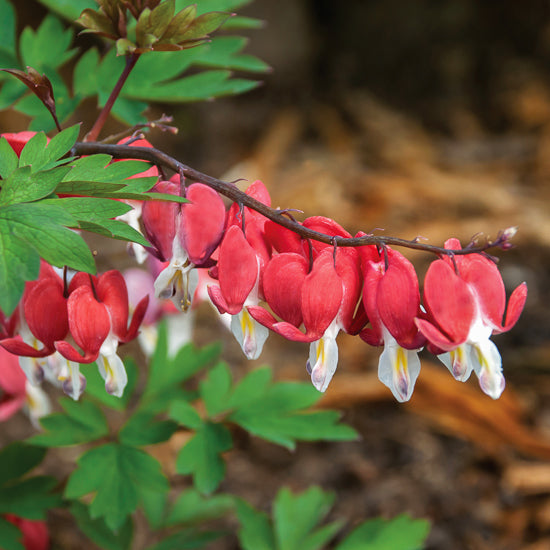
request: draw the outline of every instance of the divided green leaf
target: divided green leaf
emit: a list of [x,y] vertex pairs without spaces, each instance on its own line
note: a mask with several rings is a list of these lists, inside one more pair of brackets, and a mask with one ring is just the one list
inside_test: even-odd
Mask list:
[[389,548],[393,550],[421,550],[430,530],[430,523],[426,520],[416,520],[404,515],[389,520],[378,518],[366,521],[353,530],[336,548],[336,550],[385,550]]
[[147,453],[138,449],[117,443],[110,443],[90,450],[79,458],[77,468],[70,477],[65,490],[65,497],[71,499],[79,498],[90,493],[94,494],[89,509],[90,517],[94,519],[103,518],[107,526],[114,531],[121,527],[142,501],[144,492],[152,491],[163,494],[168,490],[168,483],[161,471],[159,463]]
[[45,431],[34,436],[29,440],[32,444],[47,447],[54,447],[72,445],[94,441],[107,435],[109,431],[105,417],[99,407],[90,401],[84,400],[76,402],[68,398],[58,400],[65,412],[52,414],[42,418],[40,422]]
[[[46,511],[60,503],[60,498],[51,491],[58,484],[54,478],[43,476],[23,477],[42,462],[46,451],[22,442],[17,442],[3,448],[0,452],[0,514],[11,514],[33,520],[44,519]],[[5,532],[15,534],[10,528],[4,525],[0,525],[0,533]]]
[[192,437],[181,450],[178,455],[176,463],[176,471],[181,474],[192,474],[195,486],[200,493],[208,494],[212,493],[223,479],[225,474],[225,463],[220,454],[232,448],[232,440],[231,435],[227,428],[221,424],[206,422],[197,429]]
[[210,416],[215,416],[223,413],[227,414],[227,420],[234,422],[252,434],[292,449],[296,440],[312,441],[319,440],[351,440],[357,438],[357,433],[351,428],[339,422],[340,414],[331,410],[318,411],[306,410],[318,401],[320,394],[310,384],[291,382],[272,383],[270,369],[262,368],[247,374],[234,388],[230,371],[225,364],[220,364],[210,371],[206,379],[200,384],[200,392]]

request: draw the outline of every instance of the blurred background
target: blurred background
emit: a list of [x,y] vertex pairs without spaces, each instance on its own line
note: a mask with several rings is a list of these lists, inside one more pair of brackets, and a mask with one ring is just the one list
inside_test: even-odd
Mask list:
[[[498,255],[508,294],[524,280],[530,289],[526,308],[515,329],[494,339],[502,354],[507,387],[501,399],[495,402],[481,392],[474,377],[464,385],[454,381],[443,365],[427,355],[411,403],[398,405],[376,376],[379,352],[355,338],[339,336],[341,360],[322,404],[343,410],[346,420],[363,434],[360,442],[336,444],[300,444],[295,454],[242,435],[228,458],[228,477],[221,489],[239,494],[266,511],[281,483],[300,491],[314,484],[337,493],[337,503],[330,517],[356,522],[378,515],[389,517],[402,513],[429,518],[433,525],[428,547],[433,550],[550,549],[550,122],[550,5],[549,1],[407,0],[256,0],[239,13],[265,20],[264,29],[250,31],[248,51],[266,61],[273,69],[259,88],[243,96],[183,107],[155,106],[150,118],[173,112],[180,133],[176,138],[158,133],[150,134],[152,143],[200,171],[219,177],[264,180],[277,207],[302,209],[305,215],[331,216],[351,232],[381,230],[386,234],[411,239],[419,235],[440,246],[451,235],[467,244],[475,233],[494,238],[500,229],[517,225],[516,248]],[[230,335],[206,312],[200,314],[196,334],[199,344],[222,338],[225,358],[238,372],[263,363],[272,364],[280,378],[309,379],[305,369],[308,347],[271,335],[261,359],[248,364]],[[21,2],[22,24],[36,25],[45,12],[34,1]],[[433,257],[404,250],[422,276]],[[122,250],[102,259],[108,268],[120,260]],[[3,124],[12,131],[17,118],[2,112]],[[63,548],[79,547],[68,535],[58,541]],[[167,459],[177,449],[165,446]],[[215,548],[229,550],[233,542]]]

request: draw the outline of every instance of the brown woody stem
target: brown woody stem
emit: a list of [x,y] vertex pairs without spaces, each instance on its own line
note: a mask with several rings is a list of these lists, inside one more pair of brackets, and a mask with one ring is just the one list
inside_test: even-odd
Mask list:
[[95,142],[108,118],[113,106],[121,91],[129,75],[135,66],[141,54],[135,52],[126,57],[126,65],[110,95],[105,104],[93,126],[83,140],[87,142]]
[[480,253],[494,247],[500,247],[505,248],[508,243],[507,230],[501,231],[495,241],[488,241],[477,246],[469,245],[465,249],[450,250],[440,247],[421,243],[416,240],[408,240],[394,237],[368,235],[348,238],[321,233],[305,227],[298,222],[286,216],[287,210],[279,210],[271,208],[238,189],[235,184],[223,181],[198,171],[180,162],[176,159],[155,148],[129,146],[87,142],[77,142],[70,153],[74,155],[107,154],[117,159],[134,159],[145,160],[157,165],[166,167],[193,181],[203,183],[238,204],[251,208],[274,222],[294,232],[305,239],[310,239],[336,246],[353,247],[371,245],[382,247],[387,245],[403,247],[433,253],[439,255],[464,255],[474,253]]

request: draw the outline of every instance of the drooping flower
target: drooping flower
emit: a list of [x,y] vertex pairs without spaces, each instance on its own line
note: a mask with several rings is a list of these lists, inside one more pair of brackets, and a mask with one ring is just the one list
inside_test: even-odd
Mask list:
[[[518,286],[511,295],[507,308],[504,284],[496,265],[489,259],[479,254],[471,254],[463,256],[454,256],[454,262],[448,257],[437,260],[430,265],[424,282],[424,301],[428,318],[420,317],[415,321],[421,331],[429,341],[432,349],[457,380],[466,381],[473,370],[477,374],[482,390],[494,399],[498,398],[504,389],[505,382],[502,370],[500,353],[490,338],[492,334],[497,334],[510,330],[516,323],[524,306],[527,294],[527,288],[525,282]],[[456,239],[449,239],[445,244],[446,249],[460,249],[460,242]],[[504,325],[503,321],[505,309],[507,310]]]
[[[198,276],[194,268],[210,266],[212,262],[210,257],[222,238],[225,221],[225,207],[219,195],[210,188],[202,184],[193,184],[188,187],[186,197],[190,201],[182,204],[149,201],[145,203],[142,214],[146,236],[154,246],[154,252],[158,259],[170,262],[158,276],[155,282],[155,293],[158,298],[170,298],[178,309],[185,311],[190,307],[198,282]],[[178,195],[179,189],[178,176],[169,182],[159,182],[153,190]]]
[[97,277],[82,273],[78,273],[71,282],[69,290],[68,308],[70,332],[75,342],[84,352],[78,352],[68,341],[56,341],[55,346],[62,356],[72,362],[87,363],[97,361],[100,374],[104,379],[107,392],[120,397],[127,382],[127,376],[121,359],[117,354],[118,344],[128,342],[135,338],[147,308],[148,297],[143,298],[135,309],[130,325],[128,326],[129,309],[127,289],[122,274],[114,269]]
[[412,394],[416,380],[420,371],[420,361],[417,354],[425,343],[425,339],[416,326],[414,321],[420,313],[420,297],[417,277],[413,266],[404,256],[388,247],[382,255],[374,246],[361,247],[364,274],[363,303],[371,325],[360,333],[361,338],[371,345],[376,346],[385,345],[379,360],[378,372],[379,378],[392,392],[396,399],[401,402],[409,400]]
[[[270,331],[251,317],[246,306],[257,306],[263,298],[263,275],[264,269],[271,256],[271,249],[266,241],[265,234],[266,218],[256,212],[246,207],[240,211],[237,205],[233,204],[228,213],[226,230],[218,251],[218,262],[216,268],[219,285],[208,285],[209,297],[221,315],[231,314],[231,330],[248,359],[258,359]],[[271,202],[269,194],[263,183],[258,180],[247,188],[246,194],[269,206]]]
[[42,261],[38,280],[26,283],[24,293],[19,307],[9,323],[10,328],[8,337],[0,340],[0,345],[11,353],[20,356],[20,364],[30,382],[34,385],[38,385],[44,378],[44,367],[46,363],[44,358],[55,353],[54,342],[65,338],[69,329],[68,325],[67,298],[65,294],[64,283],[51,266]]

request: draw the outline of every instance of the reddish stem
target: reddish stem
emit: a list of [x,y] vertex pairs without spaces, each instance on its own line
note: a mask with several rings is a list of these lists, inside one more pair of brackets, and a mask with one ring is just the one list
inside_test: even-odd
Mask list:
[[141,55],[135,52],[126,57],[126,65],[104,106],[93,126],[84,139],[85,142],[91,142],[96,141],[104,125],[108,118],[113,106],[121,91],[129,75],[135,66],[140,56]]

